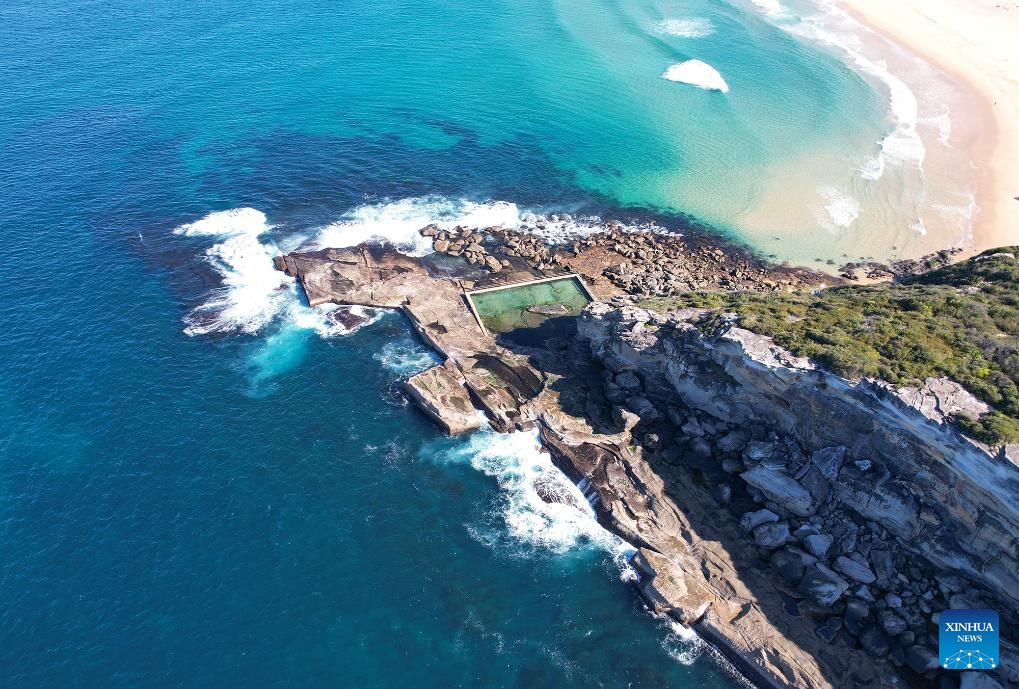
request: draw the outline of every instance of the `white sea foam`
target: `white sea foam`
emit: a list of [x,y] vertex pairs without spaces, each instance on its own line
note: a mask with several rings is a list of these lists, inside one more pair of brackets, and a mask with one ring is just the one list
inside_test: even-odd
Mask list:
[[667,630],[662,640],[662,646],[667,654],[682,665],[692,665],[706,648],[704,641],[692,630],[673,620],[666,619]]
[[257,236],[269,230],[266,217],[261,211],[247,207],[209,213],[200,220],[176,227],[174,233],[188,236],[213,236],[222,237],[242,235],[251,236]]
[[[821,19],[810,20],[786,27],[790,32],[806,38],[824,43],[843,53],[859,71],[881,82],[888,91],[889,102],[888,111],[894,123],[894,128],[880,141],[882,165],[865,165],[865,179],[878,180],[885,170],[884,162],[894,162],[922,167],[926,154],[925,146],[917,131],[919,107],[916,95],[905,82],[889,70],[884,60],[873,60],[864,55],[862,44],[858,36],[826,29]],[[830,12],[841,12],[832,5]]]
[[787,12],[779,0],[752,0],[752,3],[762,12],[767,15],[775,17],[785,15]]
[[[275,319],[282,318],[290,328],[310,330],[325,338],[348,334],[357,328],[349,328],[330,316],[339,306],[327,305],[311,308],[300,302],[294,279],[275,269],[272,258],[281,252],[273,240],[262,237],[272,229],[262,211],[250,208],[239,208],[226,211],[214,212],[195,222],[179,226],[174,233],[191,237],[210,237],[220,240],[204,251],[206,260],[221,275],[222,285],[211,291],[204,302],[185,315],[185,332],[189,335],[238,332],[254,334],[259,332]],[[348,307],[367,320],[360,327],[377,320],[381,312],[361,307]]]
[[[435,225],[442,229],[448,230],[458,226],[475,229],[497,227],[532,233],[553,241],[565,241],[605,230],[604,222],[598,217],[579,217],[560,212],[544,213],[539,209],[523,210],[515,203],[504,201],[477,202],[440,196],[408,198],[361,206],[346,213],[337,221],[326,226],[311,234],[303,243],[303,248],[337,248],[356,245],[362,242],[388,243],[407,255],[419,256],[431,253],[431,239],[421,236],[419,230],[428,225]],[[624,227],[624,231],[637,229]]]
[[885,159],[880,153],[870,159],[859,168],[858,172],[861,178],[871,181],[877,181],[883,176],[885,168]]
[[823,187],[818,190],[822,198],[827,202],[825,208],[831,223],[824,223],[831,229],[844,229],[849,227],[858,217],[860,213],[860,204],[858,200],[834,187]]
[[938,138],[940,143],[945,146],[949,146],[952,132],[952,123],[950,118],[950,114],[947,110],[939,116],[924,118],[920,120],[921,124],[932,127],[938,131]]
[[716,90],[726,94],[730,88],[719,72],[710,65],[702,61],[694,59],[673,65],[662,74],[663,78],[671,81],[689,84],[707,90]]
[[371,241],[388,243],[407,255],[420,256],[432,252],[431,239],[421,236],[418,230],[432,223],[449,230],[457,225],[473,227],[516,227],[520,222],[520,212],[516,204],[498,201],[486,203],[453,200],[445,197],[417,197],[361,206],[349,211],[337,221],[321,229],[310,241],[310,246],[340,248]]
[[[548,454],[540,451],[537,431],[503,434],[485,430],[474,434],[444,454],[450,461],[469,462],[472,467],[496,479],[502,491],[499,517],[514,542],[532,547],[536,546],[558,553],[564,553],[585,546],[599,548],[622,558],[632,552],[632,548],[600,526],[592,509],[579,489],[553,465]],[[476,527],[471,531],[482,540],[495,546],[501,545],[499,538]],[[563,502],[545,502],[539,494],[537,486],[547,495],[554,492]]]
[[232,332],[256,333],[293,301],[295,293],[294,280],[274,269],[271,258],[279,252],[271,241],[262,241],[260,237],[271,229],[263,213],[250,207],[211,213],[200,220],[177,227],[175,233],[191,237],[214,237],[222,240],[205,250],[205,258],[222,277],[222,286],[211,293],[206,301],[187,314],[185,332],[190,335]]
[[660,33],[671,36],[683,38],[701,38],[709,36],[713,34],[715,30],[713,23],[709,19],[703,18],[690,18],[684,19],[674,18],[663,20],[656,25],[656,30]]
[[373,358],[380,362],[385,368],[403,377],[408,377],[432,367],[439,363],[438,357],[427,348],[415,341],[408,339],[388,342],[373,354]]

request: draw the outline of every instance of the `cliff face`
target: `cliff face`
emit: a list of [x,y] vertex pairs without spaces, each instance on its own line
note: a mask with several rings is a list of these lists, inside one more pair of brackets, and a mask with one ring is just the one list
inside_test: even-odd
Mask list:
[[[930,380],[921,388],[898,389],[872,381],[851,382],[826,373],[776,347],[769,339],[722,322],[708,335],[686,321],[694,312],[667,317],[637,308],[592,304],[580,318],[579,333],[608,371],[604,392],[610,401],[629,408],[650,425],[669,417],[708,461],[714,463],[762,508],[744,513],[741,527],[801,599],[835,612],[830,629],[832,636],[849,634],[846,643],[925,673],[937,667],[936,644],[930,633],[931,616],[948,607],[994,607],[1007,619],[1019,608],[1019,469],[1007,456],[995,456],[949,429],[944,420],[950,413],[979,411],[982,404],[949,381]],[[725,433],[711,434],[716,422]]]

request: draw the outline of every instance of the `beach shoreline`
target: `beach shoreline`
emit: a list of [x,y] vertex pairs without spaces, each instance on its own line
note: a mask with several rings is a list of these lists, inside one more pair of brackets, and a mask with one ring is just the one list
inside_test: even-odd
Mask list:
[[1019,237],[1019,175],[1019,125],[1010,116],[1019,111],[1019,47],[1013,39],[1019,34],[1019,2],[1002,3],[997,0],[902,0],[896,3],[876,3],[865,0],[841,0],[839,4],[848,14],[879,34],[922,58],[967,88],[976,101],[967,114],[974,134],[965,143],[975,167],[976,199],[979,210],[973,221],[971,240],[956,259],[962,259],[986,249],[1015,243]]

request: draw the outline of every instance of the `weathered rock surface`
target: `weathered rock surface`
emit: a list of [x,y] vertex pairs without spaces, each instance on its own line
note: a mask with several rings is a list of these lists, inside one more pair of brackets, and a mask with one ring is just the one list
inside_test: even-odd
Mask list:
[[460,434],[480,428],[481,421],[466,389],[464,376],[456,366],[449,362],[442,365],[431,368],[410,378],[405,384],[405,389],[424,411],[449,434],[454,435]]
[[801,517],[808,516],[813,513],[813,507],[811,495],[803,486],[785,473],[762,466],[757,466],[741,474],[741,478],[749,484],[759,489],[772,500],[789,511]]

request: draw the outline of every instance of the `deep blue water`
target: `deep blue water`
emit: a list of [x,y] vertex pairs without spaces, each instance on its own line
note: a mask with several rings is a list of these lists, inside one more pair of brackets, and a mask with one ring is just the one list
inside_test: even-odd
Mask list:
[[[620,572],[620,548],[585,515],[536,505],[528,481],[549,468],[527,437],[446,439],[404,402],[397,383],[430,359],[399,317],[391,314],[352,334],[338,333],[265,263],[271,254],[333,227],[334,236],[414,225],[422,216],[464,213],[464,201],[510,201],[518,206],[478,205],[480,215],[537,208],[625,214],[636,207],[679,213],[689,210],[636,192],[655,170],[680,170],[712,143],[661,137],[662,118],[649,115],[643,89],[627,91],[618,64],[605,60],[601,25],[589,37],[570,2],[210,2],[198,4],[9,0],[0,6],[0,232],[5,251],[0,352],[0,687],[78,687],[731,687],[733,679],[645,611]],[[755,56],[818,87],[789,117],[814,119],[816,136],[833,127],[830,92],[855,92],[861,83],[831,60],[818,58],[743,11],[720,3],[698,3],[722,27],[745,22]],[[798,144],[778,127],[754,135],[754,160]],[[236,207],[258,209],[239,230],[215,216],[196,231],[174,229]],[[674,60],[678,49],[644,38],[647,54]],[[723,115],[736,132],[746,124],[738,110]],[[701,110],[719,110],[717,101],[690,101]],[[706,96],[660,91],[659,99]],[[660,20],[662,8],[644,4],[642,11]],[[766,118],[774,98],[756,102]]]

